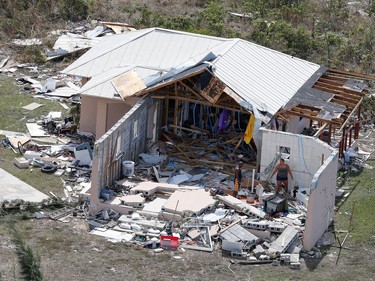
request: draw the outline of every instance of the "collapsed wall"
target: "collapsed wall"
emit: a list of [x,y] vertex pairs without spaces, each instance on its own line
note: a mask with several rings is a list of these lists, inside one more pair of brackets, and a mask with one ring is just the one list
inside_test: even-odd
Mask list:
[[298,186],[298,191],[297,200],[307,208],[306,221],[306,226],[303,244],[306,250],[311,249],[328,227],[333,219],[338,165],[338,152],[327,144],[316,138],[302,135],[261,128],[262,142],[260,168],[260,174],[267,178],[272,172],[273,166],[277,164],[278,157],[283,157],[291,168],[294,178],[289,180],[289,191]]

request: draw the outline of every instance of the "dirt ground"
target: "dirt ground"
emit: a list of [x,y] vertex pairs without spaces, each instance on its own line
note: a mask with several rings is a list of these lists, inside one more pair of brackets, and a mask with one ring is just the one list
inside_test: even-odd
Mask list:
[[[78,218],[68,223],[64,223],[46,219],[39,220],[33,219],[18,221],[17,227],[27,243],[41,256],[43,274],[46,280],[82,281],[87,280],[211,280],[375,280],[375,269],[373,262],[375,258],[375,235],[368,243],[360,245],[353,245],[349,237],[341,251],[334,245],[322,251],[324,257],[319,260],[314,259],[302,260],[301,270],[293,270],[286,266],[258,265],[247,265],[231,264],[229,258],[222,257],[220,249],[209,253],[188,250],[184,252],[178,251],[170,251],[156,254],[139,246],[122,243],[113,244],[102,238],[89,234],[86,222]],[[13,247],[3,222],[0,227],[0,273],[4,281],[18,280],[18,266]]]
[[[132,244],[118,243],[114,244],[102,238],[90,234],[86,220],[74,218],[69,224],[48,219],[25,219],[21,214],[17,214],[16,227],[28,245],[40,255],[45,280],[67,281],[134,280],[148,280],[153,281],[171,280],[208,281],[221,280],[313,280],[375,280],[375,209],[373,205],[375,198],[375,191],[373,183],[375,178],[375,157],[374,152],[366,163],[374,169],[365,169],[350,176],[344,185],[351,195],[337,202],[337,210],[332,229],[347,229],[352,206],[356,202],[351,231],[347,238],[343,250],[338,248],[338,241],[326,248],[320,248],[323,255],[321,259],[301,259],[301,267],[298,271],[287,266],[274,266],[270,264],[258,265],[248,265],[232,264],[230,258],[222,257],[220,248],[211,253],[190,250],[182,251],[166,251],[157,255],[150,250]],[[15,218],[8,215],[0,217],[0,281],[20,280],[18,264],[13,246],[7,227],[7,221]],[[367,138],[362,148],[373,152],[374,138]],[[342,242],[346,233],[338,233],[338,236]]]

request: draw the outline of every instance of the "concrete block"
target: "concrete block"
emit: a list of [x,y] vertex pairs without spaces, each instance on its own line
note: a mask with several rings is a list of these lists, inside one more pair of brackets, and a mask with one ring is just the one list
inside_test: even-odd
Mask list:
[[271,245],[271,244],[267,242],[263,242],[263,244],[262,244],[265,249],[269,249]]
[[262,246],[258,245],[257,245],[255,249],[253,250],[254,256],[258,258],[265,253],[265,251]]
[[18,168],[23,169],[27,169],[29,167],[29,163],[28,160],[23,157],[16,157],[18,158],[14,158],[13,162]]
[[26,151],[23,155],[24,158],[29,159],[38,158],[42,157],[42,153],[35,151]]
[[290,254],[280,254],[280,261],[281,261],[285,263],[290,263]]
[[290,268],[293,269],[300,269],[300,263],[299,262],[297,263],[290,263]]
[[137,194],[135,195],[131,195],[123,196],[119,198],[123,206],[124,205],[129,206],[137,208],[141,208],[143,207],[145,202],[145,198],[140,195],[141,194]]
[[300,254],[290,254],[290,262],[293,263],[299,263],[299,258],[300,260],[299,255]]
[[227,251],[233,253],[233,252],[237,253],[241,253],[242,252],[243,244],[240,242],[236,242],[225,240],[223,240],[222,245],[222,250]]
[[278,238],[274,241],[273,241],[269,250],[272,253],[284,253],[293,243],[297,238],[298,231],[293,227],[292,226],[288,226]]

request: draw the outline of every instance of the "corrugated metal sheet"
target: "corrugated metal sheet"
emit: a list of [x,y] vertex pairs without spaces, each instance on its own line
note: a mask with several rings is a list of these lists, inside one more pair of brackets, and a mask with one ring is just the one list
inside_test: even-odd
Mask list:
[[66,35],[61,35],[57,40],[54,45],[53,49],[61,49],[65,50],[69,52],[74,52],[81,49],[90,48],[95,45],[103,39],[105,38],[103,37],[97,37],[89,38],[84,36],[71,33],[67,33]]
[[112,85],[111,81],[112,79],[132,70],[136,71],[141,79],[144,79],[159,73],[160,72],[156,70],[137,67],[126,67],[124,68],[115,68],[105,72],[92,78],[80,89],[79,93],[84,95],[95,96],[105,98],[115,98],[119,97],[116,88]]
[[216,48],[216,53],[221,51],[220,45],[229,40],[227,39],[200,35],[196,34],[154,28],[143,30],[130,32],[125,34],[110,36],[98,44],[63,71],[65,73],[87,77],[92,77],[111,69],[133,65],[147,68],[168,70],[175,66],[181,65],[192,58],[209,52]]
[[[114,97],[113,86],[108,85],[108,76],[99,76],[102,72],[110,73],[112,69],[120,69],[124,70],[137,67],[137,71],[148,86],[153,87],[150,83],[156,75],[163,75],[173,68],[178,69],[189,62],[195,62],[198,58],[211,53],[217,57],[214,61],[214,73],[230,88],[237,94],[240,100],[247,101],[261,110],[267,111],[273,115],[284,105],[288,102],[303,84],[319,69],[319,65],[306,61],[239,39],[227,39],[156,28],[152,28],[109,37],[96,45],[63,72],[86,77],[96,76],[94,81],[97,85],[89,89],[85,86],[82,90],[85,94],[106,97]],[[192,68],[198,64],[191,64]],[[102,80],[104,85],[99,85]]]
[[243,99],[249,102],[260,110],[264,109],[273,115],[282,107],[315,72],[319,69],[319,65],[306,61],[242,40],[237,40],[237,43],[232,46],[228,51],[217,59],[214,63],[214,73],[235,92]]

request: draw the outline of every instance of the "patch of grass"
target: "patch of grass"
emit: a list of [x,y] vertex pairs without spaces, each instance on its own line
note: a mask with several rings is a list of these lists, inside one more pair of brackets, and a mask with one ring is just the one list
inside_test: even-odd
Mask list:
[[[13,79],[2,76],[0,76],[0,129],[4,130],[28,133],[26,125],[28,119],[38,119],[42,116],[46,116],[51,111],[61,111],[63,115],[68,115],[68,111],[63,108],[59,103],[51,100],[37,99],[33,98],[32,95],[22,93],[15,83]],[[21,108],[33,102],[34,102],[44,105],[32,111]]]
[[[359,242],[365,242],[369,240],[369,238],[375,235],[375,211],[374,207],[375,197],[375,190],[373,184],[375,180],[375,169],[363,169],[362,173],[351,175],[347,183],[350,187],[350,194],[344,204],[339,209],[335,218],[335,223],[338,228],[348,230],[350,223],[350,216],[352,213],[354,203],[354,210],[352,218],[352,228],[350,234],[352,239]],[[370,160],[366,163],[375,168],[375,160]]]
[[[33,167],[31,173],[31,169],[20,169],[13,164],[13,159],[20,156],[20,154],[15,154],[12,150],[8,148],[0,147],[0,168],[8,172],[14,176],[34,187],[40,191],[48,195],[50,190],[58,196],[63,196],[63,186],[62,182],[60,178],[53,175],[44,173],[38,168]],[[4,137],[0,135],[1,140]]]

